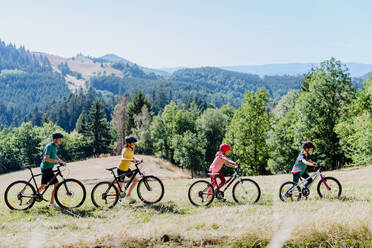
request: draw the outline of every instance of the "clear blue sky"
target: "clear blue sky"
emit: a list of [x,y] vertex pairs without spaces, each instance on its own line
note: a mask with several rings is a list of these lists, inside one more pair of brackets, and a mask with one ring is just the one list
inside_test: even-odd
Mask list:
[[147,1],[137,0],[62,0],[46,0],[22,1],[14,0],[0,5],[0,39],[20,45],[24,45],[30,50],[50,53],[66,57],[75,56],[78,52],[97,57],[109,53],[114,53],[139,64],[150,67],[199,66],[213,65],[218,66],[302,62],[319,62],[332,56],[347,62],[372,63],[372,1],[366,0],[256,0],[252,1],[224,0],[151,0]]

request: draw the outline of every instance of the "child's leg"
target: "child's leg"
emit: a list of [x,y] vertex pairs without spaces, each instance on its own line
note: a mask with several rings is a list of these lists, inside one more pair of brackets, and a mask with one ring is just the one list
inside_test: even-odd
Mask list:
[[300,173],[295,173],[297,174],[293,174],[293,181],[296,185],[297,184],[300,178]]
[[[215,177],[214,176],[210,176],[212,187],[213,185],[213,189],[215,187],[217,183]],[[209,173],[212,173],[210,170]]]
[[221,171],[220,171],[218,175],[216,177],[220,179],[221,182],[220,183],[217,187],[219,189],[225,184],[226,180],[224,176]]
[[309,179],[308,178],[310,179],[303,185],[306,187],[310,184],[311,184],[313,180],[307,172],[303,172],[305,173],[301,176],[305,179]]
[[293,176],[293,182],[296,184],[292,186],[288,189],[286,193],[291,191],[295,186],[296,185],[297,185],[298,182],[300,178],[300,173],[296,173],[292,174]]

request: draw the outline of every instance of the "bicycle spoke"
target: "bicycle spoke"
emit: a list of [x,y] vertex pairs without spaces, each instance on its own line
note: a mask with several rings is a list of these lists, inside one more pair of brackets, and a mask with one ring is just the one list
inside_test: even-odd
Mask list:
[[[318,188],[318,192],[321,197],[328,199],[337,199],[341,194],[341,187],[336,179],[328,177],[324,179],[324,183],[322,180],[319,182]],[[326,182],[326,186],[325,184]]]
[[250,179],[242,179],[236,183],[233,189],[233,196],[235,201],[239,203],[253,203],[257,202],[260,196],[260,190],[257,184],[255,184],[253,180],[252,182]]
[[157,178],[152,176],[147,176],[149,177],[145,177],[142,181],[141,180],[137,188],[137,192],[140,199],[144,202],[150,204],[160,201],[163,196],[164,192],[164,188],[161,181]]
[[189,199],[191,203],[197,206],[206,206],[210,204],[213,201],[214,197],[214,191],[212,187],[208,182],[204,181],[198,181],[196,182],[190,186],[189,191]]
[[119,198],[119,196],[116,187],[107,182],[101,182],[94,187],[91,195],[93,204],[98,207],[105,207],[110,208],[114,206],[117,202]]
[[34,189],[25,182],[16,182],[9,186],[8,188],[5,195],[8,206],[13,209],[18,210],[23,210],[27,209],[32,206],[35,200]]
[[282,201],[291,201],[300,200],[301,196],[302,196],[300,191],[299,187],[294,187],[295,184],[292,182],[287,182],[283,184],[280,189],[279,196]]
[[85,189],[79,184],[76,181],[69,179],[66,180],[59,185],[57,190],[56,192],[56,196],[58,199],[60,206],[66,208],[74,208],[79,206],[85,198]]

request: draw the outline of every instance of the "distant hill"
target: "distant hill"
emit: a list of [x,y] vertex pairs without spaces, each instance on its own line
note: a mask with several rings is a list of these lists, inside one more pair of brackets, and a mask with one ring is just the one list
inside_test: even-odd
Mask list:
[[[287,64],[273,64],[259,65],[237,66],[225,66],[220,68],[228,70],[241,72],[248,73],[256,74],[260,76],[269,75],[291,75],[302,74],[308,72],[312,67],[320,65],[318,63],[291,63]],[[346,63],[346,64],[350,71],[351,77],[361,77],[367,73],[372,71],[372,64],[352,63]]]
[[130,61],[118,56],[114,54],[107,54],[101,57],[98,58],[109,62],[111,61],[112,62],[123,62],[128,64],[133,65],[134,63]]
[[[122,62],[126,64],[132,65],[136,64],[126,59],[121,57],[114,54],[107,54],[103,56],[98,58],[99,59],[100,59],[107,62]],[[146,72],[152,72],[158,75],[168,75],[169,73],[165,71],[157,69],[147,68],[148,67],[139,66],[140,68]]]
[[6,44],[0,40],[0,129],[8,126],[13,123],[17,124],[24,119],[25,116],[31,113],[37,105],[45,105],[50,104],[57,99],[61,99],[70,93],[69,89],[63,77],[54,71],[50,62],[46,56],[36,56],[23,47],[18,48],[14,45],[10,44]]
[[[290,63],[288,64],[276,64],[254,65],[228,66],[221,66],[218,67],[227,70],[245,73],[256,74],[262,77],[266,75],[270,76],[275,75],[294,75],[303,74],[309,71],[312,67],[320,65],[317,63]],[[351,77],[360,77],[372,71],[372,64],[352,63],[346,63],[350,71]],[[173,73],[178,70],[186,68],[184,67],[170,67],[168,68],[158,68],[161,70],[165,71],[169,73]]]
[[372,74],[372,70],[371,72],[367,73],[364,75],[360,77],[363,81],[367,80],[371,75]]

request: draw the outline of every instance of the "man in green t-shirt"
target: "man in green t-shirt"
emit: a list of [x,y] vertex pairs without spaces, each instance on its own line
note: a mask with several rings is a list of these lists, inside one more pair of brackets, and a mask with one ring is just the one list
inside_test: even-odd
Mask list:
[[48,183],[53,184],[54,184],[54,188],[52,193],[50,202],[49,206],[57,207],[58,205],[54,202],[55,194],[55,190],[58,185],[58,181],[53,171],[53,168],[55,164],[59,164],[66,165],[66,163],[57,156],[58,148],[61,145],[63,137],[63,134],[59,133],[53,133],[52,137],[54,142],[48,143],[44,149],[42,161],[40,167],[42,174],[41,182],[41,186],[39,187],[38,192],[40,192],[45,188]]

